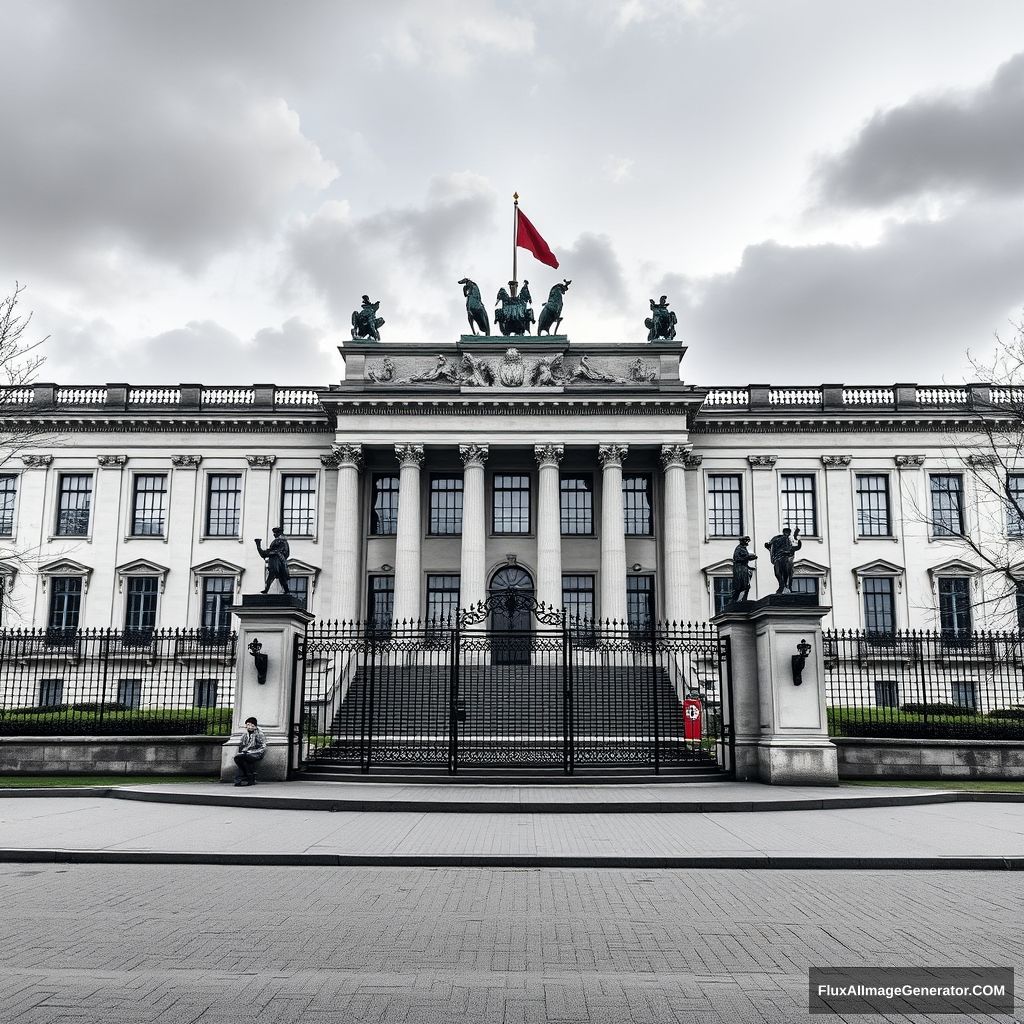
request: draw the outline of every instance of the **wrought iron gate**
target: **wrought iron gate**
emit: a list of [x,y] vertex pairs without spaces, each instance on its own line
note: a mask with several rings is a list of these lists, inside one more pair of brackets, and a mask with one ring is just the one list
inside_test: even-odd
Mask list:
[[298,746],[296,764],[348,766],[366,772],[379,765],[420,765],[456,772],[463,767],[544,767],[569,772],[584,766],[702,766],[727,772],[732,768],[728,642],[710,625],[630,624],[568,619],[564,612],[539,605],[530,593],[508,589],[442,622],[314,624],[298,642],[296,681],[301,708],[295,739]]

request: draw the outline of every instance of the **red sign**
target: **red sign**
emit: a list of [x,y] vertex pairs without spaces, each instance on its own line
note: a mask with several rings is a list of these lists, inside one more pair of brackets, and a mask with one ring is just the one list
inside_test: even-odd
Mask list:
[[686,698],[683,703],[684,727],[684,738],[688,740],[702,740],[702,705],[700,700],[696,698]]

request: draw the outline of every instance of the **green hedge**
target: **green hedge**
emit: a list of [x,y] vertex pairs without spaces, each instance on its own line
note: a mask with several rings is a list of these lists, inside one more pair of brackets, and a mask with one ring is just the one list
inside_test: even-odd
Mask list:
[[1024,720],[1013,717],[988,717],[970,712],[964,715],[959,707],[956,714],[930,715],[926,719],[923,715],[893,709],[828,707],[829,734],[835,736],[894,738],[958,739],[989,739],[1024,740]]
[[0,736],[100,735],[104,736],[157,735],[226,735],[230,733],[232,708],[117,710],[106,704],[102,713],[97,710],[82,710],[66,707],[55,709],[22,708],[0,712]]

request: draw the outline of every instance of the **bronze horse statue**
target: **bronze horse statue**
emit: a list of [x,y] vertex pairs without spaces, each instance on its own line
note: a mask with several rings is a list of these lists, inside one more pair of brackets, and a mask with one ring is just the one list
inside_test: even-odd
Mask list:
[[537,324],[537,337],[546,331],[549,336],[557,332],[562,320],[563,297],[572,281],[565,279],[562,284],[557,284],[552,287],[547,301],[541,310]]
[[488,315],[481,298],[479,286],[469,278],[460,279],[458,283],[463,286],[463,293],[466,298],[466,308],[469,325],[473,334],[477,334],[477,326],[479,326],[483,335],[490,335],[490,327]]

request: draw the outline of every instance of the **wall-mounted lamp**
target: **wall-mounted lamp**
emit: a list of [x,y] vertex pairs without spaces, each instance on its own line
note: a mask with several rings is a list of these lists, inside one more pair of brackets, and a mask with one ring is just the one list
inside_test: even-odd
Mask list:
[[268,656],[262,652],[262,644],[258,639],[254,638],[248,645],[248,649],[253,656],[257,675],[257,682],[265,685],[268,667]]
[[633,563],[630,568],[635,572],[639,571],[644,567],[639,563]]
[[802,671],[806,664],[807,659],[812,649],[811,645],[803,638],[797,646],[797,654],[792,656],[792,664],[793,682],[796,687],[802,684]]
[[389,564],[385,563],[380,566],[382,571],[389,572],[393,570],[393,566]]

